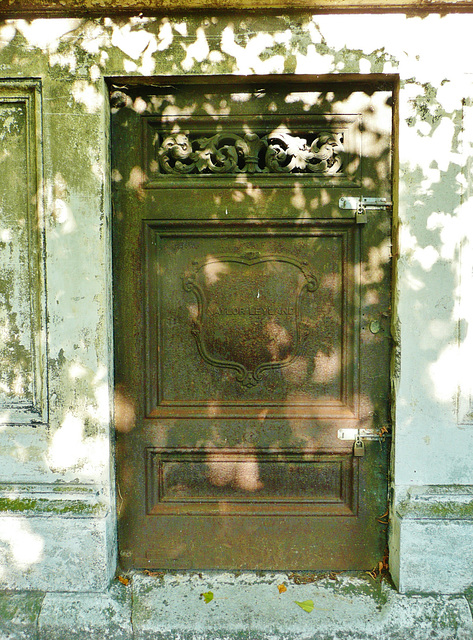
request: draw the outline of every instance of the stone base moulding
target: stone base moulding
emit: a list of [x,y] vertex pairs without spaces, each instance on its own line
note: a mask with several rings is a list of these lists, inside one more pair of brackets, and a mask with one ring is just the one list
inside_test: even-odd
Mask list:
[[472,586],[473,577],[473,557],[472,550],[473,528],[473,486],[457,486],[451,485],[411,487],[408,491],[405,499],[398,504],[394,512],[392,527],[390,560],[393,577],[401,593],[410,592],[431,592],[437,589],[436,585],[441,585],[442,593],[458,593]]
[[49,590],[54,583],[56,591],[103,591],[108,588],[115,569],[115,515],[111,513],[104,495],[100,489],[94,486],[57,484],[41,485],[26,485],[2,484],[0,488],[0,586],[4,589],[33,590]]

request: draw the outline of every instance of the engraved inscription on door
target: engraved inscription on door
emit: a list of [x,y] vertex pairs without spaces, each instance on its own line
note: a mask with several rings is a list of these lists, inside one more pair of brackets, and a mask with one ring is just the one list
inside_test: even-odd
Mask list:
[[194,293],[197,305],[190,305],[190,315],[193,327],[192,331],[200,355],[209,364],[215,367],[234,370],[238,381],[244,386],[249,387],[260,383],[264,370],[279,369],[294,362],[299,353],[302,342],[307,335],[307,329],[303,330],[300,317],[301,297],[305,289],[313,292],[316,287],[316,278],[307,272],[308,263],[301,264],[289,257],[273,255],[261,255],[257,252],[249,252],[241,256],[234,255],[210,257],[200,264],[195,261],[189,275],[185,276],[184,289]]
[[[353,456],[353,443],[338,439],[339,428],[380,428],[389,424],[389,339],[390,266],[380,250],[390,240],[389,211],[374,211],[365,225],[356,224],[355,212],[338,208],[339,196],[378,196],[390,198],[391,90],[351,85],[337,95],[336,89],[267,86],[265,92],[237,84],[217,88],[191,86],[170,97],[166,89],[140,93],[148,108],[139,113],[126,106],[113,115],[114,173],[119,176],[114,193],[114,248],[117,438],[120,552],[124,566],[164,568],[359,569],[371,567],[386,543],[375,517],[385,510],[387,447],[383,442],[365,442],[364,456]],[[366,329],[364,317],[374,318],[387,329],[374,334]]]

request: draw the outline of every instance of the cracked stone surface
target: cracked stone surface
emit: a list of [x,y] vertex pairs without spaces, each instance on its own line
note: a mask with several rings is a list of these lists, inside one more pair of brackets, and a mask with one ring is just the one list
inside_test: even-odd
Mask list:
[[[338,576],[333,579],[325,577],[303,584],[296,584],[285,574],[214,574],[165,575],[160,578],[136,574],[133,579],[133,618],[135,638],[139,640],[154,640],[172,638],[208,640],[228,638],[268,640],[304,639],[325,640],[368,640],[372,639],[395,640],[437,638],[441,640],[471,640],[473,633],[471,615],[466,598],[459,596],[410,596],[400,594],[386,582],[374,582],[367,576]],[[309,614],[295,603],[312,599],[315,607]],[[200,594],[211,591],[213,598],[207,605]],[[285,584],[287,591],[279,594],[278,584]]]
[[[406,595],[398,593],[387,581],[374,581],[366,574],[300,574],[296,576],[285,573],[232,573],[226,572],[131,574],[128,586],[115,581],[109,591],[102,593],[0,593],[0,640],[309,640],[472,640],[473,625],[470,607],[473,595]],[[308,613],[295,603],[313,601],[313,609]],[[213,593],[213,599],[206,603],[201,594]],[[286,590],[281,594],[277,587],[285,584]]]

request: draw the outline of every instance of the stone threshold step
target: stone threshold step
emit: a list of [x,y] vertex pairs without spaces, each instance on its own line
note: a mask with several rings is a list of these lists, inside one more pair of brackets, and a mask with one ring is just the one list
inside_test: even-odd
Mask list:
[[374,580],[366,574],[317,574],[255,573],[251,572],[159,573],[148,575],[136,572],[130,575],[128,585],[116,580],[107,593],[25,593],[0,593],[0,640],[434,640],[473,640],[473,623],[468,598],[463,595],[401,595],[386,581]]

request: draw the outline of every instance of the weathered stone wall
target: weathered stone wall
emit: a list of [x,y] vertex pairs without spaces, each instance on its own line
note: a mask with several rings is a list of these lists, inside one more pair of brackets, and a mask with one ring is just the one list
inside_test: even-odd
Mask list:
[[[393,386],[395,390],[391,531],[391,569],[401,590],[456,592],[472,583],[471,529],[473,520],[472,497],[473,393],[471,371],[473,306],[471,302],[473,218],[471,194],[471,165],[473,138],[473,71],[470,52],[473,15],[332,15],[250,16],[222,14],[149,18],[10,20],[0,25],[0,159],[3,173],[0,185],[0,351],[3,366],[0,375],[0,585],[4,588],[86,591],[105,589],[115,570],[116,560],[111,402],[112,362],[108,92],[105,77],[213,74],[395,74],[399,75],[396,227],[400,241],[392,248],[397,261],[394,295],[396,353],[393,364]],[[373,255],[366,269],[374,275],[382,257]]]

